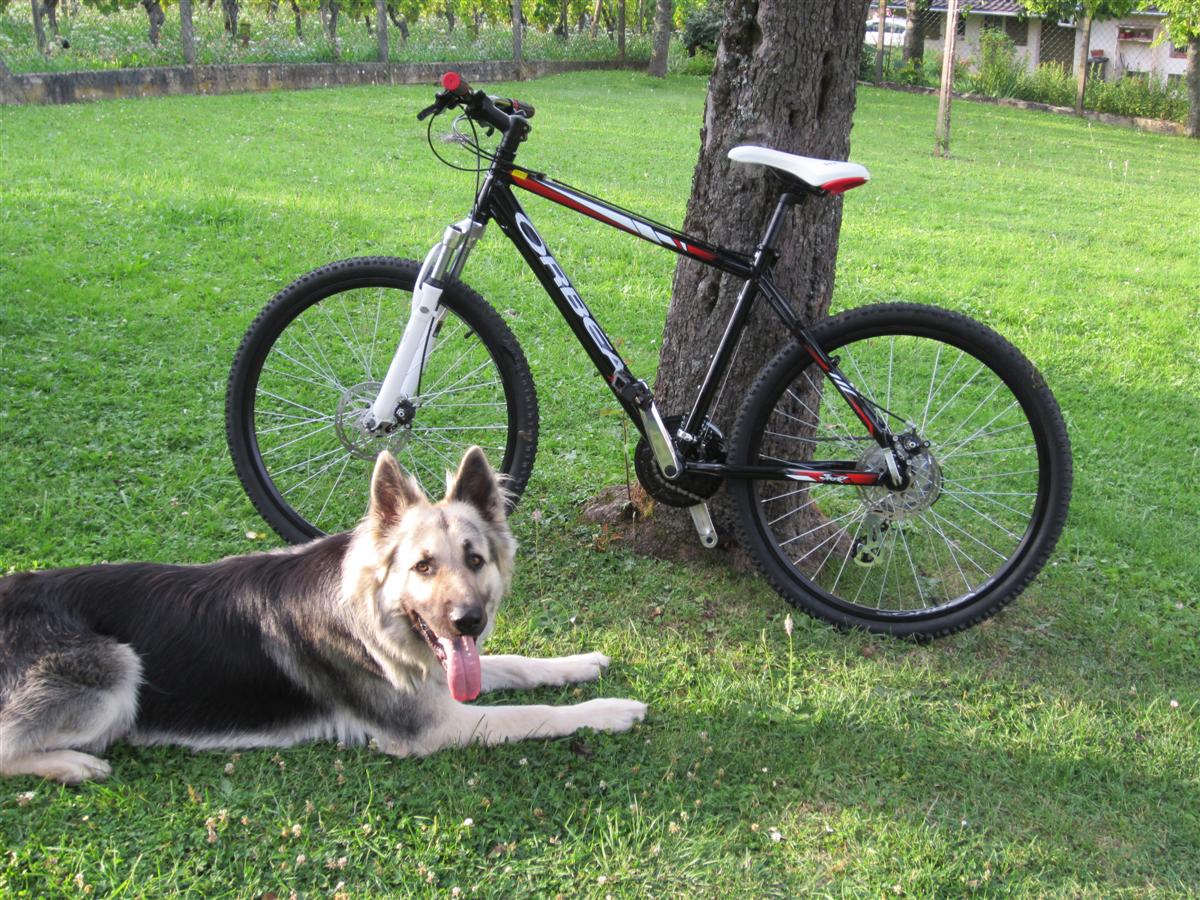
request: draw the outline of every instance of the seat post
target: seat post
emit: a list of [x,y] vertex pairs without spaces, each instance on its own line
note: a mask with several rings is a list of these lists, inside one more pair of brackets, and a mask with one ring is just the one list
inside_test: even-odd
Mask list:
[[789,209],[803,201],[803,195],[789,187],[781,194],[762,239],[757,247],[753,263],[753,272],[756,277],[766,272],[778,258],[778,254],[774,247]]

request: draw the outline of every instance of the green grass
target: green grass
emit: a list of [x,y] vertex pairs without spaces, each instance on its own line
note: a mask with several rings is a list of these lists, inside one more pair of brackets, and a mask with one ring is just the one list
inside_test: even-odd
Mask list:
[[[984,320],[1021,346],[1043,371],[1062,404],[1075,445],[1076,487],[1071,520],[1049,568],[1008,612],[972,631],[927,647],[840,633],[800,616],[790,640],[783,628],[785,605],[758,582],[713,563],[675,564],[634,557],[576,518],[581,499],[624,477],[624,437],[612,401],[499,234],[488,234],[466,276],[506,317],[525,347],[542,395],[543,450],[514,524],[523,546],[514,594],[502,614],[493,649],[537,654],[600,648],[616,659],[607,677],[579,696],[631,696],[650,702],[650,718],[633,732],[398,760],[328,745],[240,754],[116,748],[112,781],[71,790],[24,778],[0,784],[0,895],[125,894],[398,896],[410,893],[573,896],[1052,895],[1190,894],[1200,882],[1200,726],[1197,418],[1200,414],[1200,160],[1196,143],[964,102],[954,108],[953,160],[931,156],[935,99],[860,89],[852,156],[872,169],[873,183],[847,196],[835,309],[898,297],[955,308]],[[275,545],[236,484],[223,442],[223,381],[242,330],[278,287],[332,258],[373,253],[417,255],[466,210],[473,182],[432,162],[414,117],[428,89],[361,89],[0,109],[0,448],[0,571],[122,559],[200,561]],[[598,72],[507,87],[539,107],[524,162],[668,222],[681,221],[698,144],[703,82]],[[533,200],[538,228],[637,372],[652,374],[675,257]],[[572,701],[575,691],[543,690],[517,696],[539,702]]]
[[[141,6],[105,13],[84,6],[69,18],[60,17],[60,35],[70,46],[66,49],[52,42],[47,54],[38,53],[30,11],[16,3],[0,13],[0,56],[13,72],[39,72],[182,65],[184,61],[177,7],[169,6],[159,45],[149,43],[147,17]],[[364,20],[339,16],[337,57],[315,10],[306,12],[302,21],[302,38],[296,38],[293,13],[284,5],[275,21],[268,21],[264,7],[243,7],[238,20],[250,24],[248,44],[227,38],[221,6],[196,4],[193,12],[198,65],[277,62],[377,62],[377,38],[366,30]],[[465,21],[448,31],[444,18],[426,18],[411,24],[408,41],[389,23],[389,62],[415,62],[501,60],[513,57],[512,27],[485,24],[475,33]],[[525,60],[616,60],[617,42],[602,31],[594,41],[587,32],[571,32],[565,41],[531,26],[524,33],[522,51]],[[650,54],[650,35],[627,32],[626,56],[647,61]],[[683,52],[676,46],[673,57]]]

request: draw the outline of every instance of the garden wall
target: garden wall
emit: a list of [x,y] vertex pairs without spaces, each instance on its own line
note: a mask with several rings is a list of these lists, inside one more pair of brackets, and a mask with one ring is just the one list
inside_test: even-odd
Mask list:
[[54,73],[12,74],[0,63],[0,103],[31,103],[60,104],[103,99],[164,96],[180,94],[216,94],[261,91],[303,89],[349,85],[435,84],[449,67],[459,71],[467,80],[485,83],[516,80],[584,70],[645,67],[645,61],[592,60],[588,61],[526,61],[519,66],[512,60],[455,63],[279,63],[162,67]]

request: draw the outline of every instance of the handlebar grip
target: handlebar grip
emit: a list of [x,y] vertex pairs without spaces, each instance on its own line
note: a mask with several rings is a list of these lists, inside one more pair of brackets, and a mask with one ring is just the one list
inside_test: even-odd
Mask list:
[[473,92],[470,86],[457,72],[447,71],[442,77],[441,82],[443,89],[460,98],[466,98]]

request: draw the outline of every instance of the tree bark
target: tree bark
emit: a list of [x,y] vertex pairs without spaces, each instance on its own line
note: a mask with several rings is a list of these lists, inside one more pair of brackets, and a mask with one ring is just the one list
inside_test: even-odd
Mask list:
[[386,0],[375,0],[376,22],[376,35],[379,61],[386,63],[389,59],[389,42],[387,8]]
[[906,29],[903,48],[903,59],[905,63],[922,60],[924,53],[924,34],[921,15],[920,0],[906,0],[905,12],[906,20]]
[[601,9],[603,4],[603,0],[596,0],[593,11],[592,20],[590,28],[590,37],[593,41],[597,38]]
[[179,0],[181,42],[185,63],[190,66],[195,65],[196,61],[196,51],[195,32],[193,19],[192,0]]
[[297,41],[303,42],[302,17],[302,12],[297,0],[290,0],[290,4],[294,15],[295,34]]
[[268,0],[267,9],[267,21],[273,23],[275,22],[278,14],[279,4],[279,0]]
[[1200,138],[1200,35],[1195,35],[1188,41],[1186,82],[1189,104],[1189,109],[1186,126],[1188,136],[1195,138]]
[[661,78],[666,76],[667,68],[669,45],[672,32],[672,21],[673,5],[672,0],[657,0],[657,5],[655,18],[652,54],[648,70],[649,75]]
[[45,53],[47,49],[47,40],[43,24],[43,12],[41,0],[31,0],[32,16],[36,43],[39,53]]
[[[868,0],[829,0],[797,6],[793,0],[725,0],[725,16],[706,103],[700,151],[682,231],[720,246],[751,252],[760,239],[781,192],[779,184],[763,167],[736,164],[726,158],[730,148],[747,143],[818,158],[847,159]],[[676,269],[655,390],[663,415],[686,414],[698,389],[742,282],[682,256]],[[785,248],[773,271],[774,281],[805,322],[826,316],[832,291],[842,207],[840,196],[811,200],[790,212],[777,246]],[[774,314],[761,302],[756,308],[710,417],[728,435],[740,404],[761,367],[789,340]],[[718,529],[727,528],[733,514],[727,495],[721,491],[708,502]]]
[[141,3],[146,11],[149,21],[148,37],[152,45],[158,46],[161,34],[161,28],[165,21],[165,14],[158,0],[141,0]]
[[1075,104],[1075,111],[1076,115],[1082,115],[1088,75],[1088,65],[1093,18],[1091,14],[1085,13],[1082,26],[1082,36],[1077,61],[1077,86]]

